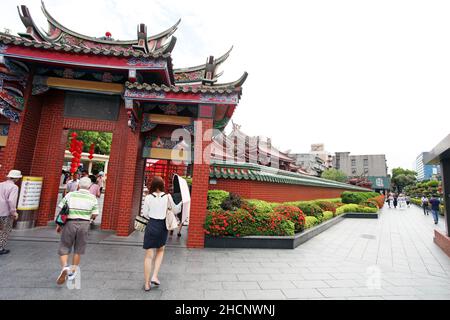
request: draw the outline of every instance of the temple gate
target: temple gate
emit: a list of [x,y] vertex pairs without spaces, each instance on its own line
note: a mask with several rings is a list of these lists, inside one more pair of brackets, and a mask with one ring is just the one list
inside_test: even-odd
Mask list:
[[19,9],[20,17],[26,28],[26,32],[15,35],[0,32],[0,176],[4,177],[10,169],[19,169],[25,175],[44,177],[39,210],[31,217],[37,226],[44,226],[53,220],[58,194],[61,171],[69,130],[98,131],[109,132],[113,134],[101,228],[105,230],[115,230],[118,236],[128,236],[133,230],[133,222],[140,209],[146,164],[146,159],[169,161],[185,167],[193,176],[191,212],[187,247],[203,247],[204,239],[203,230],[210,168],[208,147],[213,135],[212,129],[223,130],[232,116],[241,96],[243,84],[247,77],[247,72],[235,82],[218,84],[218,68],[228,57],[231,50],[218,58],[208,57],[206,63],[195,67],[173,69],[171,54],[176,42],[174,34],[180,22],[157,35],[148,36],[145,24],[138,25],[136,40],[116,41],[109,32],[103,37],[89,37],[71,31],[55,20],[42,3],[42,10],[49,23],[49,32],[43,32],[35,25],[27,7],[22,5]]

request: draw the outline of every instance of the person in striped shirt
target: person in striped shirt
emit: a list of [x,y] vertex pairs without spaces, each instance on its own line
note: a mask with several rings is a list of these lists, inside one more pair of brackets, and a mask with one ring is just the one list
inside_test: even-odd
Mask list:
[[[62,269],[57,281],[59,285],[63,284],[67,280],[73,280],[76,276],[81,257],[85,252],[90,224],[98,216],[98,202],[96,197],[89,192],[92,183],[90,178],[85,177],[79,180],[79,190],[68,193],[59,203],[58,208],[61,209],[67,204],[69,208],[69,212],[66,223],[62,229],[60,245],[58,252]],[[71,268],[68,264],[69,256],[73,250],[73,259]],[[61,232],[61,229],[58,225],[57,232]]]

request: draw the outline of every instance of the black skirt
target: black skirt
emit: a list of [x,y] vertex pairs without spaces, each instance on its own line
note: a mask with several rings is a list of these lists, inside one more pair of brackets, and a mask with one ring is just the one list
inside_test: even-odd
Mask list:
[[154,219],[150,218],[150,219],[145,230],[143,248],[146,249],[151,249],[155,248],[158,249],[166,245],[167,240],[168,236],[168,231],[166,225],[165,219],[162,220],[158,219]]

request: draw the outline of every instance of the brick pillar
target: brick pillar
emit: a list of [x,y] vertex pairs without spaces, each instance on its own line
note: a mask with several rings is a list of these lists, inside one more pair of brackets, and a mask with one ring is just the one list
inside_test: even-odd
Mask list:
[[53,220],[57,203],[60,181],[62,164],[64,160],[64,155],[65,145],[67,141],[67,130],[63,134],[64,120],[64,99],[65,95],[63,91],[53,90],[45,96],[36,141],[36,147],[33,160],[31,174],[35,176],[43,177],[43,184],[39,209],[37,212],[37,217],[36,226],[46,226],[49,221]]
[[142,157],[142,136],[139,130],[133,131],[127,126],[128,118],[125,108],[122,107],[119,121],[122,132],[121,139],[115,146],[121,145],[119,162],[117,165],[120,171],[114,171],[110,164],[110,175],[117,175],[115,183],[115,194],[114,201],[116,209],[114,212],[115,224],[115,228],[118,236],[127,236],[133,232],[135,216],[140,212],[143,183],[143,177],[144,163]]
[[198,119],[196,123],[194,142],[194,156],[193,175],[191,204],[188,235],[187,246],[190,248],[204,248],[204,223],[206,215],[207,205],[207,195],[209,184],[210,152],[207,148],[210,144],[212,139],[210,129],[213,128],[213,119]]

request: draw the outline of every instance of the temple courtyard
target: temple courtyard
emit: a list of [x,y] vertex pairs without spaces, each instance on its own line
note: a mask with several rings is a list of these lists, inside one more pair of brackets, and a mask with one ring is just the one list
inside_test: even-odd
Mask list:
[[0,257],[0,299],[240,299],[441,299],[450,299],[450,259],[433,243],[433,228],[444,229],[444,220],[435,226],[430,215],[425,217],[420,209],[414,206],[403,211],[386,208],[382,209],[379,219],[346,219],[294,250],[214,249],[191,250],[183,247],[183,241],[173,240],[169,242],[160,277],[162,285],[146,294],[142,289],[143,250],[139,246],[140,234],[120,239],[110,233],[95,231],[91,234],[91,241],[81,267],[81,289],[69,290],[66,286],[58,287],[54,281],[59,273],[57,250],[57,237],[50,228],[13,232],[9,247],[12,251],[9,255]]

